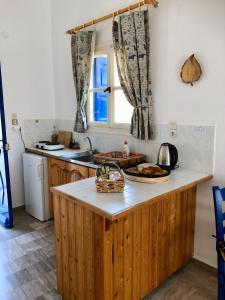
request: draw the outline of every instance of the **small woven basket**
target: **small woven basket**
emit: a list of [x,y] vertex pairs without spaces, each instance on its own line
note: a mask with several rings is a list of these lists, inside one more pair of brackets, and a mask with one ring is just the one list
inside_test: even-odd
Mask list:
[[118,171],[120,174],[120,179],[115,180],[107,179],[100,179],[97,175],[96,184],[96,191],[100,193],[121,193],[124,191],[125,181],[123,174],[120,168],[116,163],[112,162],[102,162],[104,163],[100,164],[98,168],[96,173],[98,174],[98,170],[102,168],[103,165],[109,166],[113,166],[114,168],[114,170]]

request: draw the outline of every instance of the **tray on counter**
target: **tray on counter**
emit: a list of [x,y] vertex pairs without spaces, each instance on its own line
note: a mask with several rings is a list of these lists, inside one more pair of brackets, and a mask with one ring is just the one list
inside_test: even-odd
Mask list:
[[118,164],[120,168],[125,168],[139,164],[144,162],[145,161],[145,157],[144,154],[136,153],[130,153],[129,157],[123,157],[123,152],[121,151],[113,151],[111,152],[95,154],[94,157],[94,159],[96,163],[100,163],[108,161],[112,161]]
[[137,167],[128,167],[130,168],[126,168],[123,170],[125,177],[126,178],[130,180],[139,182],[148,183],[160,183],[165,182],[169,180],[170,170],[166,168],[164,168],[160,167],[164,170],[164,174],[144,174],[139,172]]

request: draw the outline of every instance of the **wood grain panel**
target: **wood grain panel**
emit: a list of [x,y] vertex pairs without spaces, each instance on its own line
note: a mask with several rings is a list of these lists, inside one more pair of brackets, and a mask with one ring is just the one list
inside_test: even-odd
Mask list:
[[76,204],[71,201],[67,201],[68,215],[68,228],[69,248],[69,265],[70,285],[70,299],[77,299],[76,290],[77,292],[76,281],[76,277],[77,273],[75,272],[76,270],[76,265],[75,261],[76,253],[76,242],[75,223],[75,214]]
[[[140,299],[141,295],[141,284],[140,280],[141,276],[141,229],[142,231],[141,224],[141,209],[137,210],[133,213],[133,228],[132,232],[133,238],[133,284],[133,299]],[[139,278],[138,280],[135,278]]]
[[185,191],[181,193],[182,200],[181,207],[181,211],[186,213],[182,213],[181,226],[180,246],[181,258],[181,265],[185,264],[186,260],[186,244],[187,240],[186,240],[187,222],[187,213],[188,209],[187,202],[187,191]]
[[195,227],[195,223],[196,205],[196,187],[195,187],[191,189],[191,195],[189,194],[191,205],[190,203],[191,217],[190,225],[191,229],[191,233],[190,250],[190,255],[193,256],[194,254],[194,241]]
[[162,204],[163,217],[162,224],[162,233],[161,250],[160,250],[162,253],[161,259],[162,257],[161,266],[161,271],[160,282],[164,281],[168,276],[169,274],[168,254],[169,245],[170,229],[170,222],[169,218],[170,216],[169,205],[171,200],[170,197],[167,197],[161,202]]
[[150,219],[149,223],[150,227],[149,236],[150,236],[149,243],[149,251],[150,249],[149,260],[148,264],[149,266],[149,282],[149,289],[152,290],[156,287],[157,287],[157,272],[158,262],[157,258],[158,252],[157,253],[158,237],[158,222],[159,208],[159,204],[157,203],[153,203],[155,204],[149,205],[150,213]]
[[149,229],[149,211],[148,207],[143,207],[141,210],[141,298],[143,298],[148,293],[149,289],[149,282],[145,279],[149,278],[149,267],[147,263],[146,265],[146,261],[149,261],[149,236],[150,238]]
[[57,279],[57,287],[60,294],[64,293],[63,292],[63,275],[62,268],[63,270],[62,261],[62,235],[61,230],[62,232],[61,221],[61,209],[60,198],[59,196],[55,194],[53,200],[54,198],[54,211],[55,223],[54,221],[55,228],[56,248],[56,259]]
[[96,175],[96,169],[90,168],[88,170],[88,177],[95,177]]
[[84,257],[85,261],[84,272],[85,292],[85,294],[84,298],[87,299],[93,299],[94,291],[94,269],[93,250],[94,245],[93,226],[93,213],[86,209],[84,209]]
[[186,239],[185,256],[185,261],[188,261],[189,259],[191,248],[191,235],[192,227],[187,225],[190,224],[191,224],[192,212],[192,196],[193,192],[192,189],[191,189],[186,192],[187,209],[186,214]]
[[113,236],[114,242],[114,276],[113,280],[114,284],[114,299],[124,299],[123,297],[124,275],[124,270],[123,266],[124,258],[124,239],[123,241],[124,235],[124,231],[123,233],[124,227],[124,221],[125,220],[121,219],[119,220],[114,222],[114,238]]
[[76,255],[75,259],[76,265],[76,271],[77,275],[76,277],[77,295],[77,299],[84,299],[84,292],[85,288],[84,283],[84,234],[83,229],[84,231],[84,226],[83,217],[84,209],[77,205],[76,204],[75,217],[75,222],[76,242]]
[[61,217],[62,237],[62,254],[63,274],[63,295],[66,299],[69,298],[70,292],[70,285],[69,266],[69,254],[68,256],[69,250],[69,244],[68,225],[68,216],[67,201],[64,199],[60,197],[61,207]]
[[104,265],[103,267],[104,259],[104,253],[103,255],[104,249],[104,229],[105,231],[104,224],[104,219],[98,215],[94,214],[93,219],[94,217],[94,257],[94,280],[95,294],[93,297],[94,299],[94,296],[96,300],[103,300],[104,298]]
[[158,221],[156,225],[158,228],[158,240],[156,253],[157,261],[157,273],[156,271],[157,281],[156,279],[157,287],[163,280],[163,264],[164,256],[163,258],[164,248],[163,249],[164,245],[163,226],[164,210],[164,204],[161,199],[158,204],[159,208],[158,217]]
[[175,265],[176,247],[176,234],[175,236],[176,228],[176,223],[177,219],[176,212],[176,194],[172,194],[170,198],[169,209],[169,233],[170,231],[168,242],[169,243],[168,246],[168,272],[169,274],[173,273],[176,269]]
[[109,300],[113,299],[113,258],[114,254],[113,243],[113,224],[110,220],[105,220],[105,225],[104,223],[105,228],[104,241],[104,298],[102,299]]
[[124,218],[124,234],[123,238],[124,242],[124,289],[124,299],[132,299],[133,290],[133,286],[132,282],[133,278],[133,238],[132,234],[133,226],[133,216],[134,215],[130,214]]
[[176,194],[176,216],[175,235],[175,241],[174,245],[175,249],[175,269],[174,271],[178,268],[182,266],[181,255],[181,243],[182,237],[181,233],[182,225],[182,210],[181,212],[182,206],[182,200],[181,193],[177,193],[179,194]]
[[62,236],[62,246],[63,274],[63,296],[64,294],[66,298],[69,298],[70,288],[69,266],[69,254],[68,256],[69,251],[69,247],[68,230],[68,215],[67,202],[64,200],[60,198],[61,206],[61,216]]

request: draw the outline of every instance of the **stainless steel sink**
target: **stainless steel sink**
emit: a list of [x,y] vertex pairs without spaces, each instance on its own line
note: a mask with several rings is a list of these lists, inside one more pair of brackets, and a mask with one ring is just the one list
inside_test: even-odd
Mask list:
[[91,152],[89,151],[85,151],[83,152],[71,153],[62,155],[61,158],[70,159],[75,159],[83,157],[91,156]]
[[77,161],[84,162],[92,164],[95,164],[94,158],[91,152],[89,151],[83,151],[85,152],[81,152],[73,153],[61,156],[62,159],[73,163],[76,163]]
[[88,156],[79,157],[73,158],[74,161],[78,161],[91,163],[95,163],[94,159],[92,155],[88,155]]

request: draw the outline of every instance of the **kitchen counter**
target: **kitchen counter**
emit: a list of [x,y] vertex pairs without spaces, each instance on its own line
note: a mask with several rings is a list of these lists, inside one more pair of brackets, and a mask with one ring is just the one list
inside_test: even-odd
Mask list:
[[53,188],[54,193],[65,195],[94,211],[110,220],[116,220],[129,210],[135,209],[137,205],[142,205],[147,201],[151,201],[158,197],[168,193],[174,192],[178,190],[183,190],[208,180],[213,177],[208,174],[182,169],[180,168],[172,171],[168,182],[156,184],[152,184],[140,183],[126,180],[125,188],[123,193],[96,193],[95,179],[91,178],[74,183],[70,183],[65,185]]
[[88,299],[109,300],[115,299],[138,300],[142,299],[158,286],[167,278],[183,266],[193,257],[194,247],[195,214],[196,200],[196,189],[197,185],[213,177],[210,175],[183,169],[173,171],[168,182],[157,184],[136,183],[127,180],[124,193],[118,194],[97,193],[95,189],[95,180],[92,178],[57,187],[51,189],[53,194],[56,241],[57,288],[64,300],[77,299]]
[[39,149],[32,147],[28,147],[25,149],[27,153],[28,152],[35,154],[57,159],[68,162],[95,169],[99,166],[98,165],[92,162],[91,163],[87,162],[84,162],[73,159],[70,159],[70,155],[86,151],[81,149],[79,150],[73,150],[66,148],[61,150],[51,151]]

